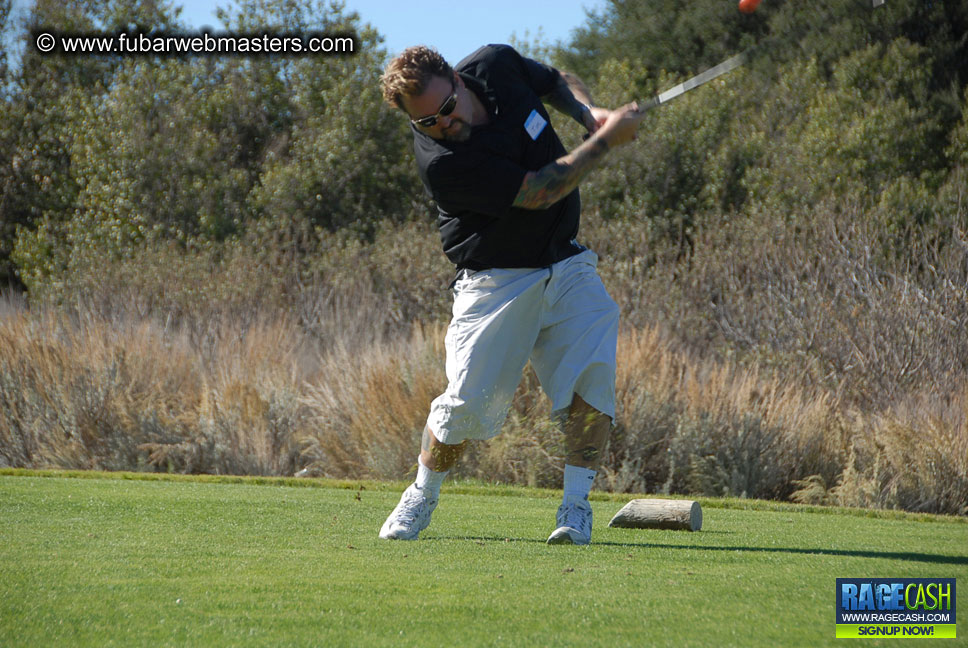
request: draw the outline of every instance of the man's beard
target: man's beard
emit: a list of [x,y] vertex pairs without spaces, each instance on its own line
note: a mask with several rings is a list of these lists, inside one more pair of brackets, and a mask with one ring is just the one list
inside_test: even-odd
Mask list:
[[442,133],[444,141],[461,142],[467,141],[470,137],[471,133],[471,125],[460,119],[453,119],[451,125]]

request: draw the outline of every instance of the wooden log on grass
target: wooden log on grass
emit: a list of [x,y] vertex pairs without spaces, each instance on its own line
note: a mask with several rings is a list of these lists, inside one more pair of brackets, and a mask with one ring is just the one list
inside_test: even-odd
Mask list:
[[609,527],[683,530],[696,531],[700,530],[702,525],[702,511],[698,502],[687,500],[649,499],[635,499],[626,504],[612,519],[609,523]]

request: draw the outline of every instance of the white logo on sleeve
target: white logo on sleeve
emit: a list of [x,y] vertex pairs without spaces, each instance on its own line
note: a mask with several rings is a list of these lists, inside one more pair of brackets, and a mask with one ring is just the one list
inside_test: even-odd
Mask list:
[[524,123],[525,130],[533,140],[537,140],[538,137],[548,123],[536,110],[532,110],[530,114]]

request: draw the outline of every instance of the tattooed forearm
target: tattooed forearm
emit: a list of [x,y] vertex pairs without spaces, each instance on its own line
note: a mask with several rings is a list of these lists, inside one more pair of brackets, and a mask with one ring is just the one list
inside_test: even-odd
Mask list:
[[560,112],[571,117],[580,124],[585,125],[585,113],[592,102],[589,91],[583,82],[576,76],[567,72],[559,71],[560,77],[558,84],[554,90],[542,99]]
[[549,207],[566,196],[577,187],[580,182],[605,154],[609,147],[601,137],[591,137],[572,152],[546,165],[537,171],[528,172],[512,205],[527,209],[543,209]]

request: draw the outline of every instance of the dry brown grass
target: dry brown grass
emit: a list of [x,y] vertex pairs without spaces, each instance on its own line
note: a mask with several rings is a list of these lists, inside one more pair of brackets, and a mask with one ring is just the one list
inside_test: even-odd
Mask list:
[[[189,335],[149,321],[133,322],[29,311],[8,301],[0,319],[0,465],[13,466],[291,475],[296,472],[337,477],[401,478],[412,471],[428,404],[443,389],[443,326],[413,326],[408,337],[383,338],[367,345],[320,342],[284,318],[219,329],[202,350]],[[619,415],[599,486],[618,491],[695,493],[795,499],[808,502],[962,513],[968,497],[968,388],[942,399],[929,391],[873,415],[848,407],[837,395],[819,388],[808,389],[755,366],[694,357],[656,326],[621,334],[618,382]],[[562,442],[533,372],[526,372],[501,436],[471,448],[457,473],[492,481],[554,487],[560,485]]]
[[[582,236],[604,257],[600,269],[609,291],[622,306],[626,329],[620,338],[618,383],[619,413],[599,486],[619,491],[704,493],[961,513],[968,501],[968,243],[968,218],[960,208],[925,230],[890,233],[847,203],[780,220],[766,213],[725,216],[696,232],[685,259],[676,245],[664,247],[634,223],[589,219]],[[109,265],[53,310],[0,298],[0,465],[276,474],[297,472],[342,477],[402,478],[412,469],[429,402],[443,389],[443,314],[449,273],[431,224],[409,223],[381,230],[372,245],[319,233],[294,241],[251,241],[220,255],[160,248],[117,267]],[[530,369],[516,395],[502,435],[467,452],[457,474],[495,481],[554,487],[560,483],[562,442]],[[911,255],[898,255],[885,236],[908,236]]]
[[848,461],[837,485],[827,494],[827,499],[842,505],[968,514],[968,382],[962,388],[941,398],[930,394],[917,395],[866,422],[865,429],[854,436]]
[[443,368],[443,332],[438,326],[427,330],[417,324],[409,339],[386,341],[361,350],[338,347],[326,355],[321,372],[306,385],[303,401],[312,414],[313,430],[303,441],[303,455],[310,473],[319,475],[385,478],[400,478],[414,467],[430,401],[441,392],[446,384]]
[[625,334],[620,341],[620,360],[617,387],[621,415],[612,446],[610,468],[606,472],[609,485],[615,490],[686,492],[763,497],[789,496],[791,476],[817,473],[833,479],[842,463],[845,449],[845,431],[836,397],[820,390],[807,391],[792,381],[783,381],[756,368],[699,359],[675,348],[675,344],[655,328]]
[[81,318],[21,311],[5,317],[0,324],[0,463],[13,466],[50,466],[95,469],[141,469],[248,474],[291,474],[297,454],[295,442],[306,412],[298,406],[292,386],[301,372],[299,340],[291,337],[295,329],[283,323],[257,324],[245,334],[223,331],[218,352],[209,359],[189,342],[189,336],[149,322],[131,323],[105,321],[90,315]]

